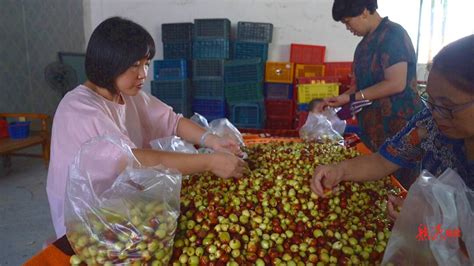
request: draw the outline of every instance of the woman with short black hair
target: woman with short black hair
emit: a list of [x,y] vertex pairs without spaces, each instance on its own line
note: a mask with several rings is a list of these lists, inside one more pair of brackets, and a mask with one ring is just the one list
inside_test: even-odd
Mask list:
[[[150,167],[160,165],[179,170],[182,174],[188,174],[206,171],[210,171],[221,177],[241,177],[246,162],[231,153],[239,154],[240,150],[235,141],[211,134],[193,122],[173,112],[172,108],[154,97],[142,91],[150,62],[155,52],[154,41],[148,32],[141,26],[129,20],[117,17],[104,20],[94,31],[88,44],[85,63],[88,80],[66,94],[60,103],[54,117],[51,144],[51,154],[47,182],[47,191],[54,227],[58,238],[65,234],[64,215],[64,203],[68,170],[83,143],[100,136],[110,136],[117,137],[129,146],[141,165]],[[150,140],[176,135],[194,144],[199,144],[216,150],[214,154],[189,154],[150,150]],[[99,156],[107,156],[107,165],[99,165],[104,180],[114,180],[122,170],[120,163],[121,151],[105,147]]]
[[[377,11],[377,0],[334,0],[332,11],[333,20],[342,22],[351,33],[362,38],[355,51],[353,63],[353,77],[354,81],[351,89],[336,97],[327,98],[318,106],[318,110],[330,106],[336,107],[362,100],[369,100],[373,102],[357,113],[357,117],[361,140],[371,151],[377,151],[387,138],[391,137],[395,134],[420,110],[422,105],[417,93],[416,64],[416,55],[411,40],[404,28],[398,24],[391,21],[386,17],[382,18]],[[396,172],[397,178],[405,185],[409,185],[408,179],[419,173],[407,171]]]

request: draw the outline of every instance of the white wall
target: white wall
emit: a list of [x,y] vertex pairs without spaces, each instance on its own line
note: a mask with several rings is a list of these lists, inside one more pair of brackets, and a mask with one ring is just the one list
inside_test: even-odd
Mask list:
[[[273,24],[274,28],[273,35],[273,41],[270,45],[269,54],[269,61],[289,61],[289,44],[296,43],[322,45],[326,46],[326,61],[352,61],[354,49],[361,38],[354,36],[348,32],[343,24],[336,22],[332,19],[331,11],[333,0],[84,0],[84,26],[86,43],[94,28],[103,20],[112,16],[122,16],[130,19],[145,27],[155,39],[157,52],[155,58],[162,58],[161,29],[161,23],[192,22],[196,18],[227,18],[231,20],[234,32],[238,21],[268,22]],[[413,9],[408,8],[406,4],[411,3],[416,7],[416,0],[398,0],[397,4],[404,7],[403,15],[412,26],[413,14]],[[390,10],[394,11],[393,6],[389,4],[392,0],[379,0],[379,13],[384,16],[390,14]],[[384,9],[383,4],[389,6]],[[405,10],[412,10],[410,14]]]

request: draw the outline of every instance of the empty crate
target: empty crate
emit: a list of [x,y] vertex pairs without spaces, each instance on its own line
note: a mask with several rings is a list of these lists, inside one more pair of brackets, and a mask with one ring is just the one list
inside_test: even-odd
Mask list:
[[224,82],[222,78],[212,78],[204,79],[205,78],[197,80],[193,80],[193,97],[196,99],[213,99],[224,100]]
[[329,97],[338,96],[339,94],[339,84],[331,83],[322,83],[318,84],[298,84],[298,103],[309,103],[313,99],[321,99]]
[[289,84],[293,83],[294,71],[294,64],[289,62],[268,62],[266,63],[265,74],[265,81],[267,82],[282,83],[289,83]]
[[192,103],[192,111],[200,114],[204,116],[209,122],[215,119],[222,118],[226,117],[226,105],[224,100],[202,99],[194,99]]
[[161,100],[174,99],[186,99],[191,97],[191,91],[190,82],[187,78],[186,80],[169,80],[171,81],[163,80],[155,80],[151,81],[151,91],[152,95],[153,95]]
[[293,84],[277,83],[265,83],[265,97],[268,99],[292,99],[293,97]]
[[193,79],[196,80],[202,78],[206,78],[206,79],[211,77],[224,79],[224,61],[222,60],[194,60],[193,63]]
[[261,101],[264,99],[262,83],[235,83],[231,84],[225,84],[225,95],[227,102],[232,103],[242,102],[249,101]]
[[290,51],[290,62],[298,64],[320,64],[324,63],[325,55],[325,46],[310,45],[298,44],[291,44]]
[[273,25],[270,23],[246,22],[238,22],[237,29],[237,40],[252,42],[269,43],[272,41]]
[[233,58],[235,59],[258,58],[260,58],[263,62],[267,61],[268,57],[268,44],[266,43],[256,43],[240,41],[235,41],[233,44]]
[[289,117],[293,118],[295,114],[295,104],[293,100],[265,100],[265,108],[267,117],[273,116],[284,117]]
[[352,62],[326,62],[325,65],[326,66],[325,71],[325,75],[330,76],[346,76],[352,73]]
[[191,60],[192,58],[192,42],[181,42],[177,43],[163,43],[163,55],[164,59],[182,59]]
[[210,58],[219,59],[228,59],[230,56],[229,44],[229,40],[223,39],[217,39],[213,40],[195,40],[193,43],[193,59],[206,59]]
[[230,31],[231,23],[229,19],[194,19],[194,40],[217,39],[230,39]]
[[186,42],[190,42],[192,41],[193,33],[193,23],[166,23],[161,25],[162,35],[162,41],[163,43]]
[[265,112],[264,107],[262,103],[239,103],[231,105],[231,121],[236,127],[241,128],[262,128],[264,123]]
[[296,64],[295,69],[295,79],[301,78],[316,77],[323,77],[325,73],[325,66],[323,65],[316,65],[300,64]]
[[258,83],[263,81],[263,66],[259,58],[254,58],[252,59],[242,59],[226,61],[224,69],[224,75],[226,84],[229,83]]
[[154,70],[154,80],[178,80],[187,78],[187,64],[186,60],[182,59],[175,59],[173,60],[156,60],[153,62]]

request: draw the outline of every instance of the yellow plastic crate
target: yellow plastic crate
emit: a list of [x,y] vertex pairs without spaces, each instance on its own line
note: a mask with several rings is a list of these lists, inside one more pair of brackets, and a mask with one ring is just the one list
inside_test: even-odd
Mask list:
[[295,68],[295,80],[296,78],[319,77],[323,77],[325,73],[325,65],[317,65],[301,64],[297,64]]
[[309,103],[313,99],[321,99],[329,97],[338,96],[339,94],[339,83],[318,83],[314,84],[298,84],[298,103]]
[[289,62],[267,62],[266,64],[265,75],[265,81],[267,82],[280,83],[285,83],[289,84],[293,83],[294,71],[294,64]]

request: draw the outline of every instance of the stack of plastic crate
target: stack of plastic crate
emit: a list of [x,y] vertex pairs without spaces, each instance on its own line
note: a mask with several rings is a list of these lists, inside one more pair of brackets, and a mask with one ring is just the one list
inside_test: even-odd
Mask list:
[[263,128],[265,117],[265,112],[263,90],[263,66],[260,58],[252,58],[250,59],[239,59],[227,61],[225,64],[224,72],[225,80],[225,93],[227,102],[229,106],[231,122],[239,128]]
[[156,60],[153,62],[154,72],[153,80],[151,82],[151,93],[162,101],[171,106],[176,113],[180,113],[187,117],[191,117],[191,85],[188,77],[187,62],[185,59],[169,59],[167,60]]
[[290,62],[267,62],[265,73],[265,102],[267,115],[266,124],[266,128],[271,129],[291,129],[294,127],[295,105],[293,91],[294,64]]
[[[192,44],[193,30],[194,26],[193,23],[166,23],[161,26],[162,33],[163,51],[163,59],[179,59],[192,60]],[[190,62],[187,63],[189,71],[191,66]]]
[[210,121],[218,118],[222,118],[226,116],[226,106],[224,92],[224,61],[230,57],[230,32],[231,22],[227,19],[195,19],[194,23],[193,46],[193,102],[192,107],[193,111],[202,115]]
[[237,38],[232,44],[232,60],[225,63],[225,89],[226,99],[229,106],[230,116],[232,123],[241,128],[263,128],[265,117],[265,110],[263,90],[264,65],[268,57],[268,50],[269,44],[272,40],[273,29],[273,25],[269,23],[253,22],[241,22],[237,23]]

